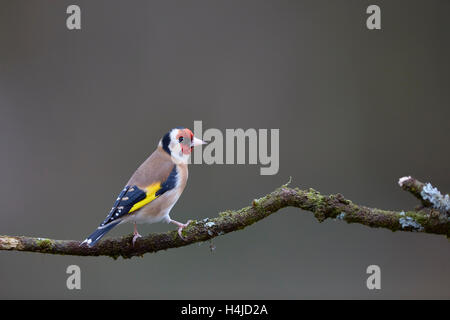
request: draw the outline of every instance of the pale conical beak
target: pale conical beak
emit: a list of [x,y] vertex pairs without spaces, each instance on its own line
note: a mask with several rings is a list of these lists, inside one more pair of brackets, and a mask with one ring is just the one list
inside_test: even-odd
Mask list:
[[207,143],[203,141],[202,140],[195,137],[194,137],[191,143],[191,147],[193,147],[205,144]]

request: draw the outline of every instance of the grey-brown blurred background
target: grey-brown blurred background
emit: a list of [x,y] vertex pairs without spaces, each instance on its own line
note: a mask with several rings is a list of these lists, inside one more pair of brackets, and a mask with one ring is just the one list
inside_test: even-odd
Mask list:
[[[194,120],[203,120],[203,128],[280,128],[280,172],[274,176],[259,176],[259,165],[191,165],[189,185],[172,212],[172,217],[181,221],[215,216],[219,211],[247,206],[254,198],[264,195],[293,177],[293,186],[312,187],[324,193],[340,193],[357,203],[388,209],[411,209],[419,203],[397,186],[398,178],[407,174],[432,183],[444,191],[450,190],[449,150],[449,1],[239,1],[235,0],[219,1],[34,1],[0,0],[0,202],[0,234],[40,236],[61,239],[84,239],[104,217],[130,174],[154,149],[160,137],[173,126],[192,126]],[[242,231],[213,240],[217,249],[211,254],[208,243],[151,254],[132,260],[41,255],[32,253],[0,252],[0,298],[407,298],[450,298],[450,242],[442,236],[387,231],[332,221],[319,224],[310,213],[288,208]],[[376,3],[382,8],[382,31],[366,30],[366,6]],[[382,267],[382,290],[369,291],[366,287],[366,267],[372,263]],[[82,11],[82,31],[66,30],[67,5],[78,4]],[[66,266],[78,264],[82,271],[82,290],[66,290]],[[140,234],[173,229],[165,224],[141,226]],[[120,235],[132,232],[132,224],[117,227],[110,235]]]

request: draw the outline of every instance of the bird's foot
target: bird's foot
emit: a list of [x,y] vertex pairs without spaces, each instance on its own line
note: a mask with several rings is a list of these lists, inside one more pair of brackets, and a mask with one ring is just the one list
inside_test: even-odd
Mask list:
[[133,231],[134,236],[132,241],[133,245],[134,246],[137,239],[141,237],[143,237],[138,233],[137,228],[135,223],[134,226],[134,233]]
[[142,237],[139,233],[135,233],[137,234],[134,234],[133,241],[132,239],[133,246],[134,246],[137,239]]
[[182,240],[186,240],[182,235],[182,230],[190,224],[191,220],[189,220],[184,224],[181,223],[174,220],[170,220],[170,222],[178,226],[178,234]]
[[139,233],[135,233],[133,239],[133,246],[134,248],[134,244],[138,238],[142,238],[142,237]]

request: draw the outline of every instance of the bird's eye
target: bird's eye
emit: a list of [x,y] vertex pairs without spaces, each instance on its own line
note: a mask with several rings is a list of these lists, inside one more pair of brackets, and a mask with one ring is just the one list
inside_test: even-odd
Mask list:
[[180,143],[183,142],[184,138],[182,137],[181,136],[178,140]]

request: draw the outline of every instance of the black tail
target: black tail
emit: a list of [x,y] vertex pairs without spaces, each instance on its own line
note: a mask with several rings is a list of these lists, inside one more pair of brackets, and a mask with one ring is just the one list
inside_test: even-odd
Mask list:
[[83,241],[80,245],[86,244],[90,247],[94,246],[103,236],[118,224],[120,223],[120,221],[116,221],[108,224],[107,225],[98,227],[92,234]]

